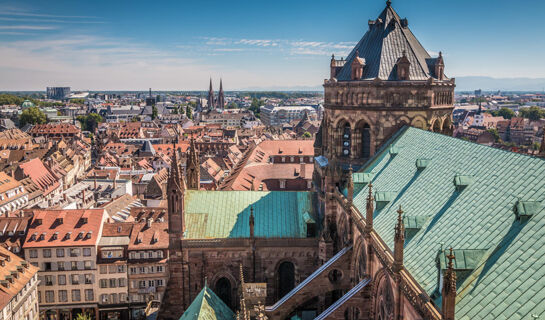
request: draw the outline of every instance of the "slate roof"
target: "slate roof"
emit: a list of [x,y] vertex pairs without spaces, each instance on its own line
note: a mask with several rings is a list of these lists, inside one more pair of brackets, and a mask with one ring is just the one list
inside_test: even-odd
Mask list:
[[151,143],[149,140],[145,140],[145,141],[140,150],[140,153],[144,153],[154,155],[156,154],[156,152]]
[[232,320],[237,318],[233,311],[210,289],[206,285],[204,287],[181,317],[180,320]]
[[369,29],[348,56],[344,65],[337,75],[338,81],[344,81],[351,80],[351,64],[355,57],[356,51],[359,51],[359,57],[365,59],[365,64],[362,79],[367,80],[378,78],[385,80],[396,80],[396,69],[395,67],[397,60],[403,56],[403,51],[406,51],[408,60],[411,62],[409,73],[411,80],[426,80],[431,77],[436,78],[434,71],[435,59],[431,57],[416,38],[408,27],[408,23],[406,19],[402,20],[391,6],[387,6],[377,19],[369,22]]
[[272,238],[306,238],[307,234],[306,230],[305,213],[309,213],[314,218],[314,212],[313,199],[310,192],[271,192],[249,191],[205,191],[187,190],[185,197],[185,211],[186,239],[239,238],[248,238],[250,234],[249,225],[250,208],[254,207],[255,227],[255,237]]
[[[406,222],[412,226],[413,236],[406,240],[404,261],[408,270],[440,307],[440,296],[437,292],[439,268],[444,268],[444,250],[451,246],[455,249],[458,284],[456,319],[525,319],[545,316],[545,245],[545,211],[542,204],[545,199],[545,162],[541,159],[505,151],[414,128],[404,128],[363,168],[362,172],[371,173],[374,192],[393,192],[394,196],[383,208],[375,211],[374,228],[392,249],[398,205],[403,207]],[[354,205],[365,214],[367,187],[364,183],[356,183]],[[430,159],[425,168],[417,170],[416,162],[420,159]],[[396,155],[389,153],[392,146],[399,150]],[[524,206],[524,216],[515,210]]]

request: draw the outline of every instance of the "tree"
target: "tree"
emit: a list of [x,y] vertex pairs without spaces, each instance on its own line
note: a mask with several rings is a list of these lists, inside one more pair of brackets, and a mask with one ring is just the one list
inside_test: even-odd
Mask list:
[[533,145],[533,149],[535,150],[539,150],[541,145],[540,143],[536,142],[534,142]]
[[95,113],[91,113],[85,116],[79,116],[76,118],[80,123],[83,130],[86,131],[94,132],[96,128],[97,128],[99,123],[103,122],[103,119],[99,114]]
[[260,118],[260,107],[264,105],[266,101],[262,100],[258,100],[257,98],[253,98],[252,101],[251,105],[249,109],[250,110],[253,112],[256,118]]
[[71,99],[70,102],[76,104],[83,105],[85,102],[85,100],[81,98],[77,98],[75,99]]
[[22,127],[26,125],[27,124],[33,124],[31,125],[40,124],[44,124],[47,122],[47,118],[45,114],[37,107],[34,106],[24,110],[23,111],[19,119],[20,126]]
[[494,111],[491,113],[495,116],[500,116],[506,119],[510,119],[514,117],[515,116],[515,112],[511,109],[504,107],[502,107],[502,108],[496,111]]
[[307,130],[302,136],[302,137],[307,138],[311,138],[312,136]]
[[491,129],[486,130],[494,136],[495,142],[498,142],[500,139],[500,137],[497,129],[495,128],[489,128]]
[[80,313],[76,315],[76,320],[92,320],[92,318],[90,314],[86,313]]
[[191,109],[190,105],[187,105],[186,110],[186,115],[188,119],[193,119],[192,113],[192,109]]
[[178,112],[179,107],[178,106],[174,106],[173,111],[172,109],[171,114],[179,114],[179,110]]
[[137,122],[141,121],[141,120],[140,116],[134,116],[131,118],[131,122]]
[[158,110],[156,106],[154,105],[152,108],[152,114],[151,116],[152,120],[156,119],[158,115]]
[[532,106],[532,107],[523,108],[519,109],[519,114],[521,117],[529,119],[535,121],[539,120],[544,117],[544,110],[536,106]]

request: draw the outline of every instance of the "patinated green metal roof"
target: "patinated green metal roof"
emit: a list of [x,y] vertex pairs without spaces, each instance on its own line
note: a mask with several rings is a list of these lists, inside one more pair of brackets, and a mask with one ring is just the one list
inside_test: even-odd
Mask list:
[[[360,172],[373,174],[374,191],[396,191],[395,197],[381,210],[375,212],[374,228],[392,249],[397,215],[396,211],[401,204],[406,216],[426,216],[424,224],[416,223],[419,227],[411,240],[406,242],[404,262],[407,269],[431,296],[438,288],[438,273],[445,262],[437,260],[440,251],[453,246],[457,258],[456,263],[471,270],[463,272],[469,275],[459,284],[455,319],[520,319],[545,318],[545,211],[542,204],[545,199],[545,160],[509,152],[414,128],[404,128],[393,137]],[[366,208],[367,186],[361,186],[354,198],[354,203],[363,214]],[[418,159],[432,159],[423,170],[418,170],[415,164]],[[526,219],[518,219],[516,210],[531,211],[532,215]],[[393,157],[389,151],[394,145],[400,152]]]
[[239,238],[246,238],[250,236],[249,219],[251,206],[254,210],[255,224],[255,237],[270,238],[307,238],[307,224],[312,220],[316,220],[311,192],[284,192],[274,191],[270,192],[254,191],[200,191],[190,190],[186,192],[185,209],[186,239]]
[[205,285],[204,287],[181,317],[180,320],[232,320],[236,319],[236,316],[232,310],[209,288]]

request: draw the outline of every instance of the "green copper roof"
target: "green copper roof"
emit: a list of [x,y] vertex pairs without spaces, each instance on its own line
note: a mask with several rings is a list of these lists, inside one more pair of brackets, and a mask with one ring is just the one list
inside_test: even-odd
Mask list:
[[[360,172],[373,174],[374,192],[395,191],[397,195],[381,210],[375,212],[374,228],[392,249],[397,212],[400,204],[406,217],[426,216],[424,223],[415,222],[420,228],[410,241],[406,241],[404,262],[407,269],[431,296],[438,288],[438,273],[443,262],[438,265],[437,257],[441,249],[454,248],[458,263],[472,269],[458,288],[456,319],[520,319],[545,318],[545,214],[542,204],[545,199],[545,160],[504,151],[413,128],[403,128]],[[361,186],[354,198],[354,203],[363,214],[366,207],[367,186]],[[431,159],[424,170],[418,170],[415,164],[418,159]],[[517,210],[531,211],[532,215],[527,219],[518,219]],[[400,152],[392,157],[389,151],[394,145]],[[466,187],[456,188],[456,179]]]
[[250,208],[253,207],[255,220],[255,237],[272,238],[305,238],[307,234],[307,223],[315,219],[312,197],[311,192],[291,192],[233,191],[200,191],[190,190],[186,192],[185,209],[186,239],[237,238],[248,238],[250,234],[249,222]]
[[197,296],[186,311],[185,311],[180,320],[232,320],[236,319],[236,315],[233,312],[211,289],[205,286]]

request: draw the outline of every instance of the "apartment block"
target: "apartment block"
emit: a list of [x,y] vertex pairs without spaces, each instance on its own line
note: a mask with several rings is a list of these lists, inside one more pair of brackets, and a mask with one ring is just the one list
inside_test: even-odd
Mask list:
[[38,269],[8,250],[0,246],[0,320],[37,320],[39,316],[38,301],[38,293],[37,289],[38,283]]
[[88,314],[92,319],[96,319],[98,315],[98,275],[96,261],[97,247],[100,240],[104,221],[107,216],[103,209],[91,209],[89,210],[35,210],[33,219],[29,227],[24,247],[25,259],[35,266],[39,268],[39,280],[38,293],[40,309],[40,318],[50,320],[66,320],[71,319],[79,314]]

